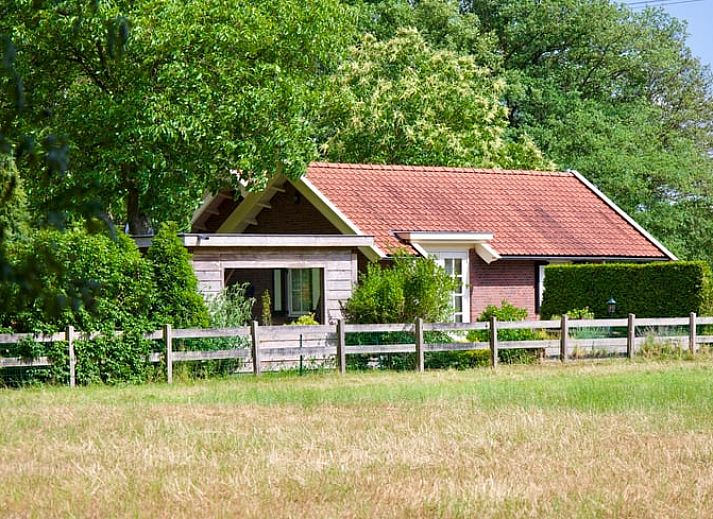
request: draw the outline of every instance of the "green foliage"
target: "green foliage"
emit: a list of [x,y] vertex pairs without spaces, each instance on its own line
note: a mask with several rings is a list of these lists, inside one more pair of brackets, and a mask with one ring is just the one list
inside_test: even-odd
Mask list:
[[148,218],[158,221],[173,219],[185,225],[206,189],[237,181],[228,171],[236,170],[254,188],[259,188],[277,171],[297,178],[316,154],[311,121],[320,104],[328,75],[353,32],[351,10],[336,0],[286,0],[278,3],[265,0],[112,0],[95,2],[38,2],[10,0],[12,6],[0,22],[0,35],[10,31],[18,51],[19,70],[34,98],[22,120],[28,131],[61,134],[64,147],[73,154],[68,176],[44,180],[34,171],[27,186],[38,211],[48,205],[84,202],[87,196],[104,203],[114,220],[129,223],[132,234],[145,232]]
[[198,292],[198,283],[192,267],[189,253],[182,244],[177,234],[179,229],[175,223],[162,223],[146,254],[146,258],[153,267],[153,275],[156,286],[156,296],[152,310],[152,318],[155,323],[171,324],[175,328],[207,327],[209,323],[209,315],[204,299]]
[[505,131],[508,125],[506,108],[499,102],[505,85],[486,68],[477,65],[472,57],[459,55],[453,51],[433,49],[416,29],[398,29],[392,39],[381,41],[367,34],[334,75],[337,91],[334,102],[326,106],[324,112],[325,139],[321,147],[325,156],[334,161],[429,165],[522,167],[546,169],[550,167],[531,140],[508,141]]
[[261,297],[261,326],[272,326],[272,303],[270,291],[266,288]]
[[346,319],[353,323],[410,323],[419,317],[428,322],[444,322],[449,320],[452,311],[451,304],[451,294],[456,288],[456,281],[430,258],[414,257],[403,254],[394,255],[392,266],[384,267],[375,263],[369,264],[366,273],[361,275],[359,283],[344,308]]
[[490,352],[487,350],[468,350],[466,351],[442,352],[436,352],[428,353],[425,357],[425,365],[426,369],[470,369],[478,367],[490,366]]
[[[590,320],[595,318],[595,314],[589,308],[585,306],[586,307],[575,309],[571,309],[566,312],[566,314],[570,319],[579,320]],[[552,316],[551,319],[556,319],[560,318],[560,316]]]
[[249,324],[252,319],[252,309],[255,302],[254,298],[247,297],[246,294],[249,287],[249,283],[231,285],[225,288],[215,296],[208,300],[208,309],[210,316],[210,326],[216,328],[240,327]]
[[[250,284],[246,283],[241,285],[237,284],[226,287],[216,295],[208,300],[207,305],[211,328],[233,328],[247,326],[252,320],[252,309],[256,299],[245,296]],[[174,376],[178,379],[185,379],[206,378],[232,375],[241,365],[241,360],[220,360],[210,361],[183,362],[174,366]],[[226,337],[209,339],[192,339],[175,341],[174,349],[181,351],[211,351],[225,349],[246,348],[250,342],[243,337]]]
[[552,265],[546,267],[545,292],[541,311],[543,315],[559,315],[573,308],[589,307],[597,316],[608,316],[607,302],[611,296],[617,301],[615,317],[622,317],[632,312],[641,317],[677,317],[686,316],[692,311],[704,316],[711,314],[711,270],[706,263],[681,261],[644,264],[624,264],[620,263],[587,265]]
[[290,324],[300,326],[308,326],[319,325],[319,322],[315,318],[315,313],[310,313],[306,314],[300,316]]
[[564,168],[578,169],[678,255],[689,258],[713,259],[713,160],[708,151],[713,148],[713,78],[686,46],[686,24],[657,9],[633,11],[615,2],[599,0],[481,0],[464,3],[465,11],[477,15],[482,30],[495,36],[503,53],[502,74],[507,80],[505,100],[510,111],[511,131],[529,134],[548,157]]
[[[46,230],[36,232],[23,240],[17,240],[7,244],[8,257],[11,267],[34,274],[23,281],[32,285],[37,297],[32,297],[16,283],[8,282],[0,284],[0,296],[5,302],[0,313],[0,322],[19,332],[58,332],[70,324],[84,332],[99,332],[99,337],[90,341],[82,339],[77,341],[78,381],[86,383],[96,382],[113,383],[122,381],[135,382],[148,379],[152,371],[148,361],[151,343],[142,339],[142,334],[155,328],[150,311],[156,298],[151,265],[142,258],[134,242],[123,234],[112,237],[76,229],[65,232]],[[66,345],[58,343],[53,345],[34,345],[32,350],[18,352],[34,357],[45,354],[57,364],[50,369],[34,373],[33,380],[64,381],[68,378]],[[112,337],[115,330],[123,330],[122,337]]]
[[0,320],[17,331],[58,331],[70,324],[84,331],[108,329],[130,330],[134,328],[148,329],[153,326],[149,312],[156,300],[151,266],[142,257],[131,239],[121,233],[113,237],[100,234],[91,235],[79,229],[63,232],[52,230],[38,231],[26,238],[7,244],[8,258],[12,266],[26,272],[33,272],[33,276],[23,281],[38,287],[39,296],[31,298],[15,283],[3,283],[0,288],[5,303],[0,314]]
[[[499,321],[522,321],[527,319],[528,314],[526,309],[515,306],[504,299],[499,306],[491,304],[486,307],[476,320],[480,322],[488,322],[492,316]],[[536,351],[528,349],[512,348],[510,349],[502,349],[498,350],[499,361],[507,363],[533,363],[536,357]],[[498,341],[519,341],[538,340],[546,338],[544,332],[528,329],[507,329],[498,331]],[[467,340],[471,342],[485,342],[489,340],[489,330],[470,330],[467,335]]]

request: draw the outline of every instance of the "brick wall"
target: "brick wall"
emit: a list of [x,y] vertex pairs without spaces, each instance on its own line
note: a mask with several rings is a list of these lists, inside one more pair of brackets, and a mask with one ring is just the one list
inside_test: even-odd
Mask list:
[[258,225],[249,225],[243,232],[249,234],[341,234],[317,209],[298,193],[292,184],[286,182],[283,186],[286,192],[278,192],[270,201],[271,208],[262,210],[256,217]]
[[530,317],[535,317],[536,291],[536,273],[537,267],[535,261],[501,259],[488,265],[471,249],[470,258],[471,308],[471,320],[475,321],[488,304],[494,304],[499,306],[502,300],[506,299],[515,306],[526,308]]

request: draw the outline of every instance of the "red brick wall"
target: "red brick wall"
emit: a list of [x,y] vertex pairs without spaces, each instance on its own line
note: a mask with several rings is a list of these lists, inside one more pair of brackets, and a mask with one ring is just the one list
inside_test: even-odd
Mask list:
[[256,218],[258,225],[250,225],[245,229],[244,233],[261,234],[341,234],[318,210],[296,191],[290,183],[284,183],[285,193],[279,192],[270,200],[271,209],[263,209]]
[[485,308],[490,304],[499,305],[504,298],[513,305],[526,308],[530,317],[535,317],[536,291],[536,262],[526,260],[511,260],[501,259],[488,265],[471,249],[470,258],[471,312],[471,320],[475,321]]

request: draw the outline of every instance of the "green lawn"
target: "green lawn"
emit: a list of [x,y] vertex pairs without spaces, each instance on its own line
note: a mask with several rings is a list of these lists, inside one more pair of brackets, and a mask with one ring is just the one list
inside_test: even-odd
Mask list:
[[365,517],[713,517],[713,360],[691,362],[641,363],[610,362],[561,366],[505,367],[458,372],[401,373],[313,374],[304,377],[276,375],[174,385],[0,390],[0,514],[6,516]]

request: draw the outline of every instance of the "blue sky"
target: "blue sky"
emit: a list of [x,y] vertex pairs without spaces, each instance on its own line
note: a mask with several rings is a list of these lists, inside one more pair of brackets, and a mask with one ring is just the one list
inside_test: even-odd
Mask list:
[[[703,63],[713,68],[713,0],[650,0],[650,6],[660,4],[670,15],[688,22],[688,29],[689,35],[688,44],[694,54],[700,58]],[[623,0],[623,3],[641,5],[641,0]]]

